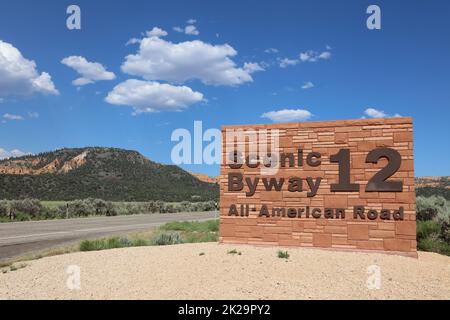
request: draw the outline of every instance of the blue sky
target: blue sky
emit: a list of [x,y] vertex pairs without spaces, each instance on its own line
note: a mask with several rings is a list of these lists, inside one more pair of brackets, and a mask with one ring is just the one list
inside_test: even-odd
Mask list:
[[[235,1],[43,1],[2,0],[0,4],[0,56],[6,52],[22,69],[17,77],[10,63],[0,57],[0,150],[6,156],[13,150],[35,153],[63,147],[108,146],[137,150],[154,161],[171,163],[170,154],[174,143],[170,141],[172,130],[179,128],[193,129],[194,121],[202,120],[204,129],[217,128],[225,124],[271,123],[277,117],[315,121],[360,118],[364,116],[399,115],[414,117],[416,175],[450,175],[449,121],[450,117],[450,28],[448,24],[450,2],[445,1]],[[66,7],[76,3],[81,9],[81,30],[68,30],[66,26]],[[366,26],[366,9],[371,3],[381,7],[381,30],[369,30]],[[220,171],[218,165],[184,165],[184,169],[215,175]],[[147,64],[157,60],[163,61],[167,68]],[[93,83],[73,85],[73,81],[80,78]],[[136,89],[137,96],[129,96],[129,89]],[[141,42],[125,45],[133,37]],[[281,110],[292,110],[287,113],[275,113]]]

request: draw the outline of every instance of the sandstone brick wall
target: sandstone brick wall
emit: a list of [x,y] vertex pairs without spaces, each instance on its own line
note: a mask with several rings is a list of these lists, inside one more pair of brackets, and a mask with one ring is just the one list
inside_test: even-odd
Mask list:
[[[267,192],[260,184],[254,196],[247,197],[244,190],[240,192],[228,192],[228,172],[239,172],[247,176],[262,176],[259,169],[251,169],[245,166],[241,169],[231,169],[225,161],[227,155],[223,144],[220,182],[220,242],[225,243],[238,243],[283,246],[315,247],[356,250],[378,250],[415,256],[417,252],[413,150],[413,130],[411,118],[394,118],[390,119],[368,119],[344,121],[289,123],[262,125],[226,126],[222,127],[223,143],[225,144],[225,130],[230,129],[278,129],[280,133],[280,152],[297,152],[297,148],[302,148],[305,154],[309,152],[320,152],[322,156],[322,164],[316,168],[306,165],[302,168],[282,168],[272,177],[288,179],[292,176],[305,177],[323,177],[321,184],[316,197],[307,197],[307,191],[292,193],[284,189],[280,192]],[[381,158],[378,164],[366,163],[367,153],[376,147],[387,147],[397,150],[401,155],[402,160],[400,169],[387,181],[398,180],[403,182],[403,192],[364,192],[369,179],[389,162]],[[265,204],[269,207],[282,207],[286,208],[306,206],[326,208],[346,208],[345,219],[308,218],[270,217],[258,217],[260,207]],[[344,148],[351,150],[351,182],[360,184],[360,192],[330,192],[330,184],[337,183],[338,173],[338,163],[330,163],[330,156]],[[375,210],[404,208],[404,221],[384,220],[353,219],[353,207],[359,205]],[[248,217],[228,216],[231,204],[248,204],[257,211],[251,211]]]

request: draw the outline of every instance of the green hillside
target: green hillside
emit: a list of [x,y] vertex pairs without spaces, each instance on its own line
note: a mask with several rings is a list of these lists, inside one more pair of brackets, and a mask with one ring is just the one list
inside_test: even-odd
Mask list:
[[158,164],[146,158],[137,152],[120,149],[93,147],[89,148],[64,149],[0,161],[0,199],[11,199],[34,198],[42,200],[72,200],[92,197],[112,201],[142,201],[151,200],[176,201],[197,201],[218,200],[219,188],[217,184],[203,182],[177,166]]

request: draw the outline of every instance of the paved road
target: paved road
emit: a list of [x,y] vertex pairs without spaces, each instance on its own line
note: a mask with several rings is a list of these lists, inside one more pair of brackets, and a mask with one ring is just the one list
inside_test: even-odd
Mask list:
[[45,249],[47,249],[83,239],[89,239],[106,236],[123,234],[147,230],[171,221],[190,221],[195,220],[199,221],[212,219],[219,215],[213,211],[212,213],[186,213],[164,214],[154,214],[123,216],[109,217],[100,217],[60,220],[52,220],[28,222],[4,223],[0,223],[0,261],[4,261],[14,257]]

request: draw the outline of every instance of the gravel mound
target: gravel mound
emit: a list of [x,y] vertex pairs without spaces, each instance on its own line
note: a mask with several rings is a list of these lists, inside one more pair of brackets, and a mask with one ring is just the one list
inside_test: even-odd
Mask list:
[[[371,253],[339,252],[299,248],[288,248],[289,260],[278,258],[277,253],[280,248],[258,247],[242,245],[221,245],[214,243],[201,244],[188,244],[160,247],[139,247],[93,252],[81,252],[45,258],[28,262],[25,268],[0,274],[0,299],[237,299],[446,299],[450,299],[450,258],[436,254],[419,252],[419,259]],[[366,283],[377,274],[378,269],[381,276],[380,289],[375,289],[377,282],[369,282],[373,285],[370,289]],[[76,289],[76,272],[79,266],[81,288]],[[228,254],[234,248],[242,254]]]

